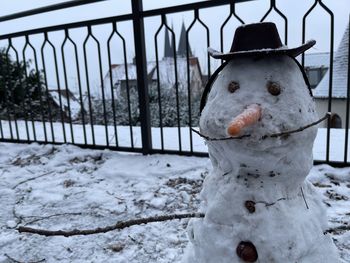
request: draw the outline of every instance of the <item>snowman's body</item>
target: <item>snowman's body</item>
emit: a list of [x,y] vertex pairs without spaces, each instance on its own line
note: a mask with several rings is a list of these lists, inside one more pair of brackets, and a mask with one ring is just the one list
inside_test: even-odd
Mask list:
[[[259,121],[243,130],[241,134],[249,134],[250,137],[239,139],[208,141],[209,154],[213,165],[213,171],[205,180],[201,196],[204,202],[201,210],[206,216],[202,219],[192,219],[187,227],[190,243],[187,249],[184,262],[189,263],[226,263],[244,262],[237,254],[237,246],[242,242],[249,242],[255,246],[258,257],[257,262],[318,263],[339,262],[338,255],[330,237],[324,234],[326,227],[326,214],[319,197],[310,183],[305,179],[312,166],[312,146],[318,129],[314,126],[289,136],[261,139],[266,135],[294,130],[314,122],[318,119],[314,103],[299,67],[293,59],[286,55],[272,55],[259,58],[249,57],[232,59],[219,74],[213,84],[200,120],[200,132],[211,138],[228,138],[227,128],[231,121],[249,105],[256,104],[261,107],[261,117]],[[281,90],[279,96],[271,95],[266,88],[268,81],[280,84]],[[239,88],[231,94],[227,88],[232,81],[239,84]],[[252,207],[246,207],[247,201]]]

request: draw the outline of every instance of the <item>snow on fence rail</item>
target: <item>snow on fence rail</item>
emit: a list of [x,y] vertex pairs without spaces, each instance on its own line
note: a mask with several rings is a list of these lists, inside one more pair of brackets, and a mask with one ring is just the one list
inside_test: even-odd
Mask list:
[[[17,120],[18,134],[18,138],[16,132],[16,126],[14,120],[12,122],[1,120],[1,125],[3,133],[1,139],[11,139],[10,126],[11,125],[14,140],[19,140],[24,141],[28,140],[33,141],[35,140],[32,128],[34,124],[35,129],[36,141],[41,142],[45,142],[44,129],[44,124],[46,127],[48,142],[65,143],[62,131],[63,127],[61,122],[53,122],[54,137],[51,131],[50,122],[27,122],[29,134],[29,138],[27,137],[26,126],[26,121]],[[104,125],[94,125],[95,144],[99,146],[107,146],[107,141],[110,148],[115,146],[131,148],[142,148],[141,129],[139,126],[117,126],[118,145],[116,145],[114,130],[114,126],[107,126],[108,134],[108,138],[106,135],[106,130]],[[330,161],[339,162],[344,162],[345,134],[345,129],[331,129],[330,134]],[[325,161],[327,150],[327,128],[319,128],[317,136],[315,141],[313,150],[314,160],[319,161]],[[165,150],[179,151],[178,127],[163,127],[164,147]],[[66,132],[66,143],[85,144],[83,128],[83,124],[72,124],[73,132],[73,141],[72,138],[71,127],[69,123],[64,124]],[[199,135],[192,133],[193,141],[193,153],[207,153],[207,148],[204,141]],[[190,151],[190,131],[189,127],[181,127],[181,151]],[[156,127],[152,127],[152,149],[157,150],[161,150],[161,143],[160,128]],[[91,124],[85,124],[87,145],[93,145],[91,129]],[[350,141],[348,144],[348,156],[350,156]]]

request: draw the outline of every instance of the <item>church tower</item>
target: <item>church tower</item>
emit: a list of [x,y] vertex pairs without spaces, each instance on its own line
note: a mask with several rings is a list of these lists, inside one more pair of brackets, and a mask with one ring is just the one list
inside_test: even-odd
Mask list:
[[[180,38],[177,52],[177,56],[184,57],[188,56],[187,55],[186,42],[186,31],[185,26],[183,21],[180,36]],[[190,45],[188,44],[189,57],[192,57],[192,53]]]
[[[169,34],[169,33],[167,29],[165,29],[164,49],[164,58],[173,58],[174,56],[173,47],[174,43],[175,45],[173,35],[170,39]],[[186,31],[185,27],[184,22],[182,24],[179,42],[178,47],[176,54],[177,56],[181,57],[185,57],[187,56],[186,43]],[[190,45],[188,46],[189,50],[189,57],[192,57],[192,53]],[[171,28],[173,31],[173,26]]]
[[[170,57],[174,57],[172,45],[172,42],[169,41],[169,33],[167,28],[165,28],[165,32],[164,49],[164,58]],[[166,19],[165,22],[166,24]]]

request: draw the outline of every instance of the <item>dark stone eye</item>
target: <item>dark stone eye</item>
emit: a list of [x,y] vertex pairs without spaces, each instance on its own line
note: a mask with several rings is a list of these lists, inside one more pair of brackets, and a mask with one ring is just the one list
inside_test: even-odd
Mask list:
[[267,83],[267,89],[270,94],[274,96],[278,96],[281,92],[281,88],[279,84],[276,82],[271,82],[271,81]]
[[240,88],[239,85],[240,84],[234,81],[233,81],[229,83],[228,87],[228,91],[231,93],[233,93]]

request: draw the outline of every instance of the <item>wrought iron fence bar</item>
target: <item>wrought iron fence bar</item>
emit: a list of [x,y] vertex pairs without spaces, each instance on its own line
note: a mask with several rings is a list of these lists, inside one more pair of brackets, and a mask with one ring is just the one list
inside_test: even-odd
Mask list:
[[[14,116],[13,116],[15,124],[16,135],[17,139],[20,139],[19,135],[18,126],[15,109],[14,108],[14,98],[13,93],[12,95],[11,93],[12,107],[11,105],[12,111]],[[8,47],[5,52],[6,56],[6,63],[8,76],[10,76],[11,75],[9,61],[9,52],[11,44],[11,39],[9,39],[8,42]],[[13,139],[12,126],[11,122],[9,122],[11,132],[11,136]],[[9,103],[7,106],[7,112],[9,109]],[[12,84],[11,79],[9,80],[10,84]],[[10,86],[10,92],[12,93],[12,90]],[[8,99],[7,101],[8,103],[10,99]],[[6,92],[5,93],[6,95]],[[9,119],[10,121],[10,118]]]
[[[5,84],[6,89],[4,93],[4,98],[6,105],[6,110],[9,127],[10,134],[11,140],[14,140],[14,136],[13,133],[11,117],[10,108],[9,97],[7,96],[7,92],[6,92],[9,88],[9,86],[7,86],[11,83],[8,83],[8,85]],[[7,75],[9,75],[9,60],[8,53],[6,53],[6,67]],[[16,122],[16,118],[14,118],[15,123]]]
[[[44,109],[43,105],[42,96],[42,91],[41,80],[40,80],[37,85],[38,90],[39,92],[39,96],[40,110],[43,124],[43,128],[45,141],[46,143],[48,142],[47,135],[45,115],[43,109]],[[38,76],[39,80],[40,78],[40,74],[38,65],[38,61],[37,54],[36,50],[30,42],[29,39],[28,34],[26,37],[26,44],[32,49],[34,57],[35,71]]]
[[2,125],[2,121],[0,118],[0,134],[1,138],[4,138],[4,135]]
[[[305,40],[305,35],[306,19],[308,15],[312,12],[317,5],[318,3],[330,16],[330,62],[328,71],[329,73],[329,81],[328,104],[328,112],[331,112],[332,108],[332,96],[333,74],[333,67],[334,45],[334,15],[332,11],[320,0],[315,0],[314,4],[313,4],[303,17],[302,30],[302,41],[304,44]],[[326,161],[329,162],[330,146],[330,134],[331,124],[329,120],[328,119],[327,125],[326,148]],[[302,66],[304,66],[304,64],[305,54],[302,54]]]
[[184,151],[184,150],[180,152],[177,150],[167,150],[169,149],[162,150],[156,149],[152,149],[151,154],[170,154],[184,156],[192,156],[203,157],[207,157],[209,156],[208,153],[204,152],[198,152]]
[[[236,13],[235,8],[235,4],[237,3],[231,3],[230,6],[230,13],[223,23],[220,28],[220,46],[221,52],[224,52],[223,39],[223,34],[224,28],[231,18],[232,16],[236,18],[241,24],[244,24],[244,22]],[[221,64],[225,61],[221,60]]]
[[4,138],[4,135],[2,125],[2,121],[0,118],[0,132],[1,138]]
[[21,18],[30,16],[37,15],[50,12],[79,6],[100,2],[107,1],[105,0],[75,0],[73,1],[69,1],[61,3],[45,6],[29,10],[8,15],[7,15],[0,17],[0,22],[3,22]]
[[110,44],[113,37],[116,33],[118,35],[117,29],[116,27],[116,23],[114,23],[112,24],[113,30],[107,41],[108,62],[109,66],[108,68],[109,72],[110,83],[111,95],[112,100],[111,103],[113,116],[114,136],[115,144],[118,148],[118,136],[117,129],[116,116],[114,91],[113,75],[112,68],[111,53]]
[[182,149],[182,145],[181,126],[180,109],[179,92],[178,72],[177,63],[176,44],[176,36],[173,30],[167,25],[166,21],[164,21],[164,25],[167,30],[171,33],[172,39],[172,46],[174,57],[174,75],[175,85],[176,101],[176,106],[177,126],[178,134],[179,150],[181,153]]
[[48,36],[46,32],[44,35],[44,41],[41,47],[41,55],[43,67],[44,79],[45,86],[46,100],[48,107],[49,119],[51,131],[52,142],[55,142],[55,135],[52,120],[52,115],[51,106],[48,87],[47,75],[46,70],[46,66],[44,52],[45,44],[46,46]]
[[108,131],[107,114],[106,107],[105,94],[103,78],[102,65],[101,50],[100,43],[96,37],[92,34],[91,35],[92,39],[94,39],[97,45],[98,56],[99,72],[102,95],[102,100],[104,116],[105,135],[106,137],[106,145],[109,146],[109,136]]
[[257,1],[255,0],[214,0],[216,1],[209,0],[211,1],[206,1],[188,4],[174,6],[170,7],[155,9],[147,10],[142,12],[141,15],[143,17],[158,16],[164,14],[168,14],[181,12],[192,11],[195,9],[201,9],[205,8],[216,7],[233,3],[247,2],[250,1]]
[[[25,125],[25,129],[27,138],[27,140],[30,140],[29,129],[27,117],[27,112],[25,109],[25,95],[22,99],[22,106],[24,110],[23,112],[22,110]],[[12,44],[12,42],[11,39],[9,43],[10,43],[9,47],[14,51],[15,55],[15,59],[16,65],[19,71],[21,68],[21,67],[19,59],[18,52]],[[24,89],[23,84],[22,78],[19,78],[19,83],[20,87],[22,90]],[[17,114],[15,111],[15,118],[17,118]],[[25,64],[24,67],[26,67]]]
[[235,2],[231,4],[231,12],[234,17],[239,21],[240,21],[241,24],[245,24],[244,20],[240,17],[237,15],[235,8],[235,6],[237,2]]
[[157,80],[157,89],[158,97],[159,117],[160,134],[161,144],[161,149],[164,150],[164,135],[163,126],[162,107],[162,99],[160,85],[159,63],[158,46],[158,41],[157,39],[160,32],[164,25],[164,22],[166,18],[165,15],[162,15],[161,24],[157,30],[154,37],[155,47],[156,68]]
[[[318,0],[315,0],[314,4],[312,5],[304,15],[302,19],[302,43],[305,43],[306,27],[306,19],[308,16],[316,6]],[[305,60],[305,53],[302,53],[302,63],[301,63],[304,68]]]
[[68,82],[66,65],[65,56],[64,47],[68,40],[68,36],[66,31],[65,33],[65,37],[63,42],[62,43],[61,48],[61,52],[63,67],[63,72],[65,85],[67,98],[68,114],[70,129],[71,142],[74,144],[74,134],[72,122],[72,118],[70,102],[70,94]]
[[93,114],[91,96],[90,87],[89,74],[87,56],[86,45],[88,41],[91,36],[91,28],[89,25],[87,28],[88,32],[87,36],[84,41],[83,43],[84,63],[85,72],[87,93],[88,99],[89,108],[89,112],[90,122],[89,120],[91,130],[92,138],[92,143],[95,147],[95,134],[94,129]]
[[86,146],[87,144],[87,137],[85,119],[85,110],[84,106],[82,90],[81,77],[79,66],[78,50],[77,47],[76,43],[70,38],[69,31],[67,28],[65,31],[65,36],[66,34],[67,38],[73,46],[74,48],[74,56],[76,68],[77,77],[79,94],[80,110],[80,114],[82,118],[82,120],[81,118],[83,128],[84,142]]
[[126,51],[126,42],[124,37],[120,34],[118,35],[121,37],[123,45],[123,52],[124,58],[123,56],[124,62],[124,66],[126,82],[126,87],[128,106],[128,110],[129,128],[130,138],[131,144],[131,148],[134,148],[134,139],[132,121],[131,108],[130,95],[130,91],[128,65]]
[[13,38],[25,35],[31,35],[43,33],[47,32],[51,32],[63,30],[68,29],[80,28],[88,26],[92,26],[111,23],[116,22],[129,21],[133,19],[133,15],[131,14],[124,14],[126,15],[122,15],[104,18],[98,19],[89,20],[64,24],[58,25],[39,28],[28,30],[20,31],[12,33],[0,35],[0,40],[11,38]]
[[[346,108],[346,117],[345,136],[344,156],[344,164],[347,164],[348,157],[348,153],[349,125],[350,104],[350,34],[348,37],[348,60],[347,83],[347,89]],[[350,27],[350,14],[349,17],[348,27]]]
[[342,161],[334,161],[318,160],[314,160],[313,164],[315,165],[326,164],[327,164],[331,166],[336,168],[340,168],[349,167],[349,163],[345,163]]
[[[83,21],[51,26],[22,31],[6,34],[0,35],[0,40],[22,36],[63,30],[84,27],[89,26],[93,26],[102,24],[106,24],[116,22],[128,21],[133,20],[133,14],[131,13],[129,14],[119,15],[105,18],[95,19]],[[176,6],[172,7],[142,11],[139,13],[140,17],[158,16],[162,14],[166,14],[180,12],[191,11],[195,8],[199,9],[220,6],[224,5],[231,4],[233,0],[217,0],[215,1],[208,1],[190,4]],[[253,1],[257,0],[234,0],[234,3]],[[84,2],[89,0],[78,0],[76,1]],[[101,1],[107,1],[105,0],[98,0]]]
[[[58,94],[59,99],[59,103],[60,111],[59,109],[61,121],[63,134],[63,138],[65,143],[67,142],[65,126],[64,113],[64,107],[62,107],[61,87],[59,76],[58,65],[57,59],[56,48],[51,42],[47,36],[47,42],[51,47],[53,51],[54,63],[55,68],[55,72]],[[48,86],[47,88],[49,88]]]
[[186,31],[186,52],[187,80],[187,91],[188,95],[189,119],[189,126],[190,146],[190,152],[193,153],[193,144],[192,125],[192,116],[191,97],[191,91],[190,87],[191,81],[190,70],[190,66],[189,47],[189,33],[190,31],[193,27],[196,21],[196,19],[195,17]]
[[[226,19],[224,21],[220,28],[220,48],[221,52],[224,52],[223,34],[223,31],[226,24],[228,23],[232,16],[232,13],[231,11],[230,13]],[[232,10],[232,7],[233,3],[230,8],[232,12]],[[223,62],[223,60],[221,60],[221,65]]]
[[141,14],[143,10],[142,0],[132,0],[133,25],[134,35],[135,55],[136,61],[137,79],[137,83],[139,103],[141,124],[142,142],[143,154],[148,154],[152,148],[151,126],[150,123],[149,100],[148,89],[147,71],[146,56],[145,41],[144,26],[144,22]]
[[286,16],[275,6],[275,11],[282,17],[285,22],[285,26],[284,31],[285,29],[284,33],[285,31],[285,45],[289,44],[288,43],[288,20]]
[[261,18],[260,22],[263,22],[266,18],[271,12],[273,10],[282,17],[283,21],[284,19],[285,25],[284,31],[285,33],[285,45],[287,45],[288,39],[288,20],[286,16],[277,8],[276,4],[276,0],[270,0],[270,7],[263,17]]
[[[123,55],[124,63],[126,78],[126,86],[129,93],[129,78],[129,77],[127,57],[126,44],[125,38],[117,31],[118,36],[121,38],[123,46]],[[129,120],[129,128],[131,143],[131,147],[134,148],[134,144],[133,127],[131,121],[131,112],[130,103],[129,104],[128,108]],[[130,96],[128,93],[128,102],[130,102],[130,98]]]
[[[134,148],[133,130],[132,123],[132,115],[131,102],[130,89],[129,80],[127,76],[126,85],[126,89],[128,109],[129,128],[130,136],[131,147]],[[126,63],[125,66],[127,68],[127,65]],[[126,68],[126,72],[128,72],[128,71]]]
[[[36,130],[34,122],[34,115],[33,115],[31,94],[29,92],[28,86],[27,86],[23,89],[25,89],[25,94],[24,98],[28,98],[29,104],[29,109],[31,118],[33,135],[34,140],[36,140]],[[26,58],[25,52],[26,48],[28,45],[27,39],[26,38],[26,43],[22,50],[22,54],[25,72],[25,78],[26,84],[28,81],[28,74]],[[25,112],[26,111],[26,107],[24,107]],[[28,97],[26,96],[29,95]]]
[[[207,47],[211,46],[210,45],[210,31],[207,25],[200,19],[199,14],[199,10],[197,9],[194,10],[195,14],[195,17],[198,21],[204,28],[206,30],[207,40]],[[211,75],[211,69],[210,56],[208,52],[207,53],[207,63],[208,61],[207,67],[208,73],[207,71],[208,77],[209,79]]]
[[[318,0],[320,5],[330,16],[331,21],[330,22],[331,31],[330,34],[330,66],[328,70],[329,72],[329,84],[328,103],[328,112],[331,112],[332,108],[332,98],[333,78],[333,67],[334,47],[334,16],[332,11],[320,0]],[[327,127],[327,138],[326,157],[326,161],[329,161],[330,149],[330,132],[331,124],[328,118]]]
[[260,20],[260,22],[263,22],[265,19],[270,13],[273,9],[273,1],[275,0],[271,0],[270,2],[270,6],[268,10]]

